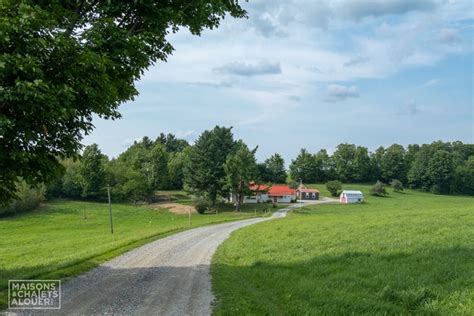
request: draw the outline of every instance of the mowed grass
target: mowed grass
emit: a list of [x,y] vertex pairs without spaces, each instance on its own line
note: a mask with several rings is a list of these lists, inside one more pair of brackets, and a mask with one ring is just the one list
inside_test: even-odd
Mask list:
[[[213,259],[212,267],[213,287],[217,300],[214,313],[218,315],[357,315],[361,314],[380,315],[405,315],[414,314],[437,315],[474,315],[474,198],[458,196],[440,196],[408,190],[404,193],[392,193],[386,198],[368,196],[369,185],[345,185],[344,189],[362,189],[366,197],[366,203],[359,205],[316,205],[293,212],[287,218],[253,225],[237,231],[219,248]],[[324,186],[314,185],[325,194]]]
[[[0,311],[7,301],[7,283],[9,279],[64,279],[76,275],[128,250],[176,232],[189,228],[188,215],[177,215],[169,212],[165,209],[155,209],[145,206],[136,206],[124,204],[113,204],[114,235],[110,233],[108,204],[71,201],[57,201],[46,204],[34,212],[13,218],[0,219]],[[221,207],[219,214],[192,214],[192,227],[264,215],[260,207],[255,214],[255,207],[246,206],[241,213],[233,212],[231,207]],[[84,220],[84,210],[86,215]]]

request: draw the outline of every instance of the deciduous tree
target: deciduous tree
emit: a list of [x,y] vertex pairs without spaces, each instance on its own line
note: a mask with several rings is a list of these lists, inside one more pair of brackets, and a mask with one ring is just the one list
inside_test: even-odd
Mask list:
[[244,196],[250,194],[249,183],[255,180],[257,173],[257,168],[255,154],[257,148],[250,150],[243,141],[238,141],[235,151],[228,156],[224,167],[226,175],[227,184],[235,198],[236,211],[240,211],[241,205],[243,204]]
[[118,110],[119,105],[134,98],[138,93],[134,84],[148,68],[158,61],[166,61],[173,49],[166,36],[182,27],[188,28],[192,34],[198,35],[206,28],[214,29],[225,16],[244,17],[246,13],[235,0],[169,1],[116,1],[77,0],[55,1],[27,1],[6,0],[0,2],[0,80],[2,84],[0,99],[0,189],[0,202],[6,204],[15,194],[15,183],[20,176],[29,184],[35,184],[54,179],[62,168],[59,159],[79,154],[82,136],[93,130],[92,117],[116,119],[120,117]]

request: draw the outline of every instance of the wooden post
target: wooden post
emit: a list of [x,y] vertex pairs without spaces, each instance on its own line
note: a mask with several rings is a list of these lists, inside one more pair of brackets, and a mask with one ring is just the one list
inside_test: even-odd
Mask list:
[[191,207],[188,208],[188,212],[189,226],[193,225],[192,224],[191,217]]
[[111,233],[114,234],[113,224],[112,215],[111,201],[110,190],[110,186],[107,186],[108,195],[109,211],[109,215],[110,223]]

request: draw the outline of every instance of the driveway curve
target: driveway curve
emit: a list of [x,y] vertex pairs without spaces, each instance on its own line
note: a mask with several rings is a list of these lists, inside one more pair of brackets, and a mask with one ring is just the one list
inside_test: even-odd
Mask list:
[[[44,315],[95,315],[99,314],[128,315],[211,315],[211,303],[214,299],[211,289],[210,265],[212,257],[218,246],[234,231],[240,228],[257,223],[283,217],[292,209],[300,207],[304,204],[295,204],[275,212],[271,217],[250,219],[196,228],[179,233],[160,239],[128,252],[100,265],[96,268],[71,280],[62,286],[62,306],[60,310],[50,310],[44,311]],[[10,310],[15,314],[43,314],[42,310],[16,311]]]

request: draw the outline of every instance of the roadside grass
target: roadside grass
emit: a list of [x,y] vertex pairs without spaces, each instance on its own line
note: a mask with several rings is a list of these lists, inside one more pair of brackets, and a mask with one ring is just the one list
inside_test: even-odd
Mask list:
[[146,206],[136,206],[125,204],[113,204],[112,208],[113,212],[114,234],[110,233],[108,205],[100,203],[59,200],[44,205],[34,212],[11,218],[0,218],[0,310],[7,305],[7,285],[9,279],[64,279],[86,271],[109,259],[136,247],[179,231],[204,225],[266,215],[260,210],[255,212],[254,208],[245,207],[239,214],[230,207],[219,207],[219,214],[193,214],[192,219],[192,227],[189,227],[188,216],[173,214],[164,209],[157,210]]
[[[431,315],[474,315],[474,197],[435,195],[408,190],[403,193],[392,193],[386,198],[371,197],[368,193],[370,185],[343,185],[343,189],[362,189],[367,203],[349,205],[329,204],[309,206],[296,210],[285,219],[261,223],[238,230],[218,248],[212,263],[213,290],[217,298],[214,314],[219,315],[255,314],[264,315],[342,315],[365,314],[396,315],[422,314]],[[329,196],[323,185],[311,185],[321,190],[322,195]]]

